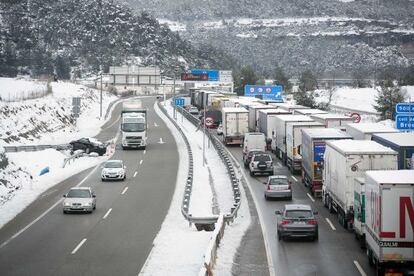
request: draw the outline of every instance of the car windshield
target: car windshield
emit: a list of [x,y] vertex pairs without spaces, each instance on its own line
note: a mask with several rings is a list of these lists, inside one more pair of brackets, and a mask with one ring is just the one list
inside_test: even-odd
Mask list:
[[89,198],[91,197],[90,192],[89,190],[75,189],[69,191],[66,197],[69,198]]
[[105,168],[122,168],[122,163],[120,162],[109,162],[105,163]]
[[270,161],[271,161],[271,159],[269,155],[257,155],[254,157],[254,161],[260,161],[258,162],[265,161],[263,162]]
[[288,180],[285,178],[272,178],[271,180],[270,178],[269,185],[286,185],[288,184]]
[[122,124],[122,131],[129,132],[137,132],[144,131],[145,129],[145,123],[126,123]]
[[263,152],[261,151],[250,151],[249,154],[250,159],[253,155],[258,154]]
[[286,210],[285,215],[285,217],[290,218],[311,218],[312,216],[312,212],[309,210]]

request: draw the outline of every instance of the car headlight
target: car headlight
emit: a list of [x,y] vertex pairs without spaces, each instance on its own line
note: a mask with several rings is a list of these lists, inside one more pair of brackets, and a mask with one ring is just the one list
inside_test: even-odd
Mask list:
[[72,205],[68,202],[64,202],[64,206],[69,206]]
[[92,202],[89,202],[84,205],[88,206],[91,206],[92,204]]

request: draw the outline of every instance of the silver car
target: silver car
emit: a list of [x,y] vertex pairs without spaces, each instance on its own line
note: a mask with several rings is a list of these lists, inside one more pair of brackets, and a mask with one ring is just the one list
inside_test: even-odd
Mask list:
[[122,160],[110,160],[106,162],[105,163],[103,167],[102,166],[101,179],[102,181],[109,180],[120,180],[124,181],[126,178],[126,166],[124,165]]
[[254,154],[249,164],[249,167],[250,175],[253,176],[256,174],[264,174],[273,175],[274,170],[273,163],[272,159],[270,155],[266,153],[257,153],[259,154]]
[[289,204],[285,206],[283,210],[278,210],[274,213],[278,216],[277,229],[278,241],[290,237],[299,237],[297,238],[305,237],[309,237],[314,240],[318,240],[318,223],[314,216],[318,213],[312,210],[311,205],[293,204]]
[[273,176],[268,176],[268,181],[263,183],[266,185],[264,193],[264,196],[266,200],[269,198],[288,198],[290,201],[292,198],[292,192],[291,183],[285,175],[277,175]]
[[96,208],[96,196],[90,187],[75,187],[70,189],[68,193],[63,196],[65,198],[63,202],[63,213],[74,212],[85,212],[92,213]]

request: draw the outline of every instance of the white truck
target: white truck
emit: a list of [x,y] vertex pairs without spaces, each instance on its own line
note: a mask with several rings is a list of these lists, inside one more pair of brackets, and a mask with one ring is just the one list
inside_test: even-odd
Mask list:
[[380,123],[352,123],[346,125],[346,132],[350,135],[356,140],[371,140],[373,134],[384,133],[392,133],[399,132],[398,130],[393,127],[384,125]]
[[257,132],[247,132],[249,133],[245,133],[244,137],[243,146],[243,156],[245,155],[250,151],[254,149],[256,150],[260,150],[264,152],[266,151],[266,143],[265,136],[263,133]]
[[147,145],[147,110],[142,107],[142,102],[139,100],[133,100],[127,101],[122,103],[121,118],[121,123],[122,145],[122,149],[133,147],[138,148],[145,149]]
[[323,124],[316,122],[289,122],[286,126],[286,148],[287,166],[291,171],[294,174],[298,172],[301,172],[302,168],[302,129],[319,128],[324,128]]
[[225,145],[233,144],[237,144],[241,145],[243,142],[244,134],[248,132],[248,112],[245,108],[235,107],[223,107],[222,110],[222,117],[223,137],[223,141]]
[[353,205],[354,201],[354,178],[364,176],[364,172],[368,170],[394,170],[398,169],[398,153],[391,149],[381,145],[377,142],[364,140],[339,140],[335,141],[327,141],[324,157],[323,184],[322,191],[322,198],[325,205],[331,212],[335,211],[338,215],[339,223],[345,228],[352,228],[354,217]]
[[322,123],[328,128],[339,128],[343,130],[345,130],[345,126],[350,123],[354,123],[354,119],[353,117],[337,114],[330,113],[326,113],[324,114],[314,114],[310,115],[311,118],[318,122]]
[[395,171],[367,171],[365,179],[366,211],[365,222],[365,231],[367,251],[370,264],[376,265],[377,275],[414,275],[414,174],[414,170],[397,170]]
[[274,130],[272,134],[272,139],[271,146],[272,150],[278,158],[282,160],[285,165],[287,164],[286,145],[286,127],[289,122],[313,122],[314,120],[307,116],[303,115],[277,115],[275,117]]
[[257,124],[259,111],[265,109],[274,109],[274,107],[273,106],[265,105],[261,104],[263,105],[254,105],[249,108],[249,131],[256,131],[258,130],[258,126]]
[[272,140],[272,132],[274,132],[275,126],[275,118],[277,115],[286,114],[291,114],[289,111],[283,110],[276,108],[272,108],[274,109],[263,109],[259,110],[258,115],[258,122],[257,120],[258,131],[264,133],[266,137],[266,143],[270,145],[270,144]]

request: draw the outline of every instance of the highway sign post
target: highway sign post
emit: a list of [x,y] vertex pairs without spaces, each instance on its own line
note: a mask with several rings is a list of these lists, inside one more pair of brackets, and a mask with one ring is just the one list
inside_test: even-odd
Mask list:
[[205,120],[206,125],[207,127],[211,127],[213,125],[214,121],[215,120],[211,117],[207,117]]
[[197,69],[193,69],[192,71],[191,69],[191,74],[199,75],[200,74],[204,75],[205,73],[207,76],[207,77],[206,81],[219,81],[219,71],[217,70],[209,70]]
[[77,118],[78,116],[79,118],[80,111],[81,101],[81,97],[73,97],[72,100],[72,111],[73,117]]
[[178,106],[184,106],[185,100],[182,98],[175,98],[175,105]]
[[273,100],[279,102],[283,102],[282,94],[283,92],[283,87],[281,86],[272,86],[250,85],[245,85],[244,90],[244,96],[252,97],[256,97],[260,98],[264,100]]
[[414,131],[414,103],[398,103],[396,106],[396,118],[395,120],[396,124],[396,128],[400,130],[410,131]]
[[396,106],[396,112],[397,114],[404,113],[414,113],[414,103],[398,103]]

